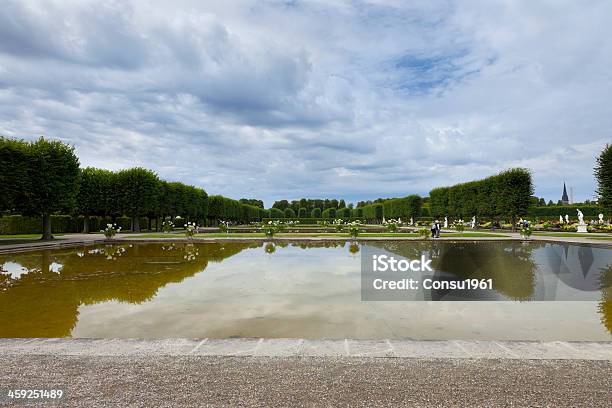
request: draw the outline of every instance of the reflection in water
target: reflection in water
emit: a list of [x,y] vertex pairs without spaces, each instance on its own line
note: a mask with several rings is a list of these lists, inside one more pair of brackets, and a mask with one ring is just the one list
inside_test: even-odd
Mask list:
[[605,327],[612,333],[612,264],[602,270],[601,275],[600,286],[602,289],[602,296],[601,301],[599,305],[599,312],[601,315],[601,320]]
[[21,274],[15,279],[13,274],[0,273],[0,313],[2,324],[0,328],[0,337],[68,337],[78,320],[78,306],[110,301],[115,301],[139,304],[152,299],[159,289],[172,282],[178,282],[205,269],[209,262],[218,262],[254,245],[230,243],[224,244],[218,243],[195,246],[191,244],[173,243],[161,246],[157,244],[137,245],[130,244],[89,247],[77,250],[52,250],[14,255],[15,261],[11,261],[9,256],[0,256],[0,265],[3,273],[7,264],[17,262],[27,273]]
[[[612,333],[612,265],[607,265],[612,250],[578,245],[541,243],[455,242],[420,241],[416,242],[381,241],[366,244],[413,259],[427,253],[438,276],[448,279],[495,279],[494,288],[500,299],[510,299],[518,302],[360,302],[359,252],[365,251],[358,243],[321,242],[215,243],[161,243],[104,245],[34,252],[0,256],[0,337],[63,337],[71,335],[93,337],[224,337],[232,336],[354,338],[431,338],[602,339],[602,326]],[[571,289],[592,291],[600,297],[598,313],[594,302],[529,302],[551,293],[562,293]],[[440,291],[432,298],[445,299],[457,294]]]

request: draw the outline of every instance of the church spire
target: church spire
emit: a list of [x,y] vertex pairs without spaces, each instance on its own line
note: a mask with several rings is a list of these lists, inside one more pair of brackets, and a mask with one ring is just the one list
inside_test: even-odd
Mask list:
[[569,204],[569,200],[566,188],[566,185],[564,181],[563,189],[562,198],[561,197],[562,204],[566,205]]

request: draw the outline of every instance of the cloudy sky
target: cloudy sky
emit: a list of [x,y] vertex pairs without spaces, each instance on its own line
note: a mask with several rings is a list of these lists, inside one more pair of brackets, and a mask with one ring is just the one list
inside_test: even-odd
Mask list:
[[559,200],[563,181],[573,186],[575,201],[594,197],[593,160],[606,142],[612,142],[612,2],[608,1],[371,1],[119,1],[44,1],[4,0],[0,9],[0,134],[30,139],[43,135],[74,144],[82,165],[116,169],[137,165],[154,169],[163,178],[201,186],[211,194],[265,199],[267,205],[280,198],[337,197],[351,201],[428,192],[433,187],[484,177],[516,165],[533,169],[537,196]]

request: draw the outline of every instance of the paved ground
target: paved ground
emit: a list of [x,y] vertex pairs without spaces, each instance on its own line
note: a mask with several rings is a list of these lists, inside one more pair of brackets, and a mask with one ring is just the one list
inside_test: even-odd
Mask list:
[[0,339],[0,388],[59,387],[66,391],[64,406],[102,407],[115,406],[127,407],[278,406],[455,406],[459,407],[478,406],[496,407],[509,406],[608,406],[612,396],[612,342],[546,342],[444,341],[342,341],[275,339],[176,339],[154,340],[88,339]]
[[[497,407],[520,406],[544,407],[609,406],[612,398],[612,364],[608,361],[556,360],[489,360],[455,359],[266,357],[173,356],[106,356],[29,356],[7,355],[2,358],[0,377],[3,385],[23,388],[61,386],[67,394],[63,406],[86,407],[186,407],[259,406],[263,407],[306,406],[340,406]],[[47,406],[52,404],[43,403],[36,406]]]

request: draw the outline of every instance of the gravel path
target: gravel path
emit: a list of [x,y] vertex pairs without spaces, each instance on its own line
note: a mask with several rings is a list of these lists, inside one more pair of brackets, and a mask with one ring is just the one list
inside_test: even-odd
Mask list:
[[[608,361],[558,360],[508,360],[361,358],[169,356],[96,356],[3,355],[0,367],[0,382],[4,388],[10,386],[24,388],[63,385],[68,395],[61,406],[90,407],[170,407],[247,406],[275,407],[286,406],[420,406],[424,407],[453,406],[459,407],[480,406],[494,407],[521,406],[590,406],[609,406],[612,399],[612,363]],[[49,403],[40,403],[35,406],[49,406]]]

